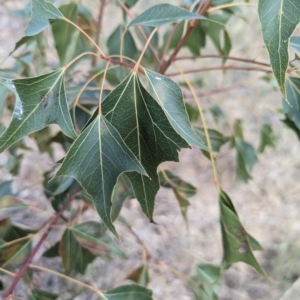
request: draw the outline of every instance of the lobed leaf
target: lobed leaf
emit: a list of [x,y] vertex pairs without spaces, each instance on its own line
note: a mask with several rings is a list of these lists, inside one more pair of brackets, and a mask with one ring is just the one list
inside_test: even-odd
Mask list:
[[145,171],[133,154],[128,148],[117,131],[111,123],[106,120],[103,116],[97,116],[93,121],[81,134],[72,145],[55,177],[62,176],[74,177],[86,191],[93,198],[95,206],[99,214],[108,228],[116,235],[116,232],[111,220],[111,201],[112,193],[118,177],[122,172],[135,171],[140,173],[146,175]]
[[137,25],[143,25],[147,26],[156,27],[167,24],[174,23],[179,23],[183,21],[198,19],[207,19],[202,16],[188,11],[177,6],[172,5],[168,4],[160,4],[151,7],[130,22],[128,26],[129,27]]
[[103,114],[117,129],[126,144],[131,150],[143,166],[150,178],[141,175],[137,173],[127,173],[126,176],[130,179],[136,197],[140,203],[143,210],[150,220],[152,220],[154,205],[154,199],[159,187],[159,182],[157,172],[157,166],[162,162],[170,160],[173,161],[178,161],[178,151],[189,145],[178,135],[169,122],[163,110],[151,95],[144,89],[139,80],[138,76],[135,72],[131,72],[120,85],[113,90],[103,102],[102,107]]
[[2,152],[6,149],[26,136],[45,127],[50,124],[58,124],[65,135],[72,139],[76,139],[76,136],[69,113],[65,95],[64,80],[64,72],[62,68],[58,70],[41,76],[24,79],[8,80],[0,78],[0,81],[7,86],[10,90],[14,92],[16,96],[16,102],[12,120],[5,132],[0,137],[0,152]]
[[271,1],[267,0],[259,0],[258,12],[262,28],[264,42],[268,50],[273,71],[285,99],[286,97],[285,81],[289,59],[288,48],[289,40],[298,23],[300,22],[300,0],[275,0]]
[[63,19],[63,15],[52,3],[45,0],[31,0],[32,10],[31,18],[27,27],[24,33],[28,36],[32,36],[37,34],[40,32],[50,24],[50,20],[52,20]]

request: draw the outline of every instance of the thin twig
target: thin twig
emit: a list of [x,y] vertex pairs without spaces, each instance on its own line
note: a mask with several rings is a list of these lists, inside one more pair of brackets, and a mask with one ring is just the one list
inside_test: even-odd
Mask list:
[[107,299],[103,293],[98,289],[83,282],[75,279],[71,277],[55,271],[47,268],[31,264],[29,264],[28,268],[34,269],[52,274],[67,280],[82,286],[94,292],[100,296],[105,299]]
[[[166,63],[161,66],[159,70],[159,73],[164,74],[176,57],[178,53],[185,43],[196,26],[199,21],[200,20],[193,20],[190,24],[190,25],[185,34],[181,40],[178,44],[169,58]],[[200,3],[197,13],[201,14],[199,15],[203,15],[206,13],[210,6],[212,2],[212,0],[207,0]]]
[[[102,29],[102,21],[104,12],[105,4],[105,0],[100,0],[100,4],[99,13],[97,21],[96,28],[95,44],[98,45],[99,43],[101,33]],[[96,57],[93,56],[92,61],[92,66],[94,67],[96,64]],[[97,50],[96,46],[94,46],[94,52],[98,51]]]
[[42,236],[37,244],[32,251],[29,257],[21,269],[17,274],[14,279],[12,283],[4,295],[4,299],[5,298],[11,295],[18,282],[19,282],[25,272],[28,268],[39,249],[48,236],[52,229],[52,226],[56,224],[56,223],[62,215],[65,210],[75,197],[77,193],[81,190],[81,187],[80,187],[76,189],[76,190],[69,198],[67,202],[63,205],[59,212],[54,216],[47,229]]
[[175,58],[176,62],[178,60],[188,60],[197,59],[214,58],[218,58],[222,59],[238,61],[248,63],[259,65],[263,66],[270,67],[270,64],[249,59],[245,59],[236,57],[219,55],[201,55],[197,56],[183,56]]
[[[117,0],[119,4],[130,18],[133,19],[134,17],[126,6],[121,0]],[[149,47],[158,63],[160,66],[160,59],[155,49],[151,43],[150,42]],[[141,34],[145,40],[146,42],[148,39],[148,37],[146,33],[143,28],[139,25],[137,27]]]
[[[185,74],[190,73],[194,73],[210,71],[221,70],[232,70],[251,71],[257,71],[267,73],[272,73],[272,70],[262,69],[264,68],[250,67],[246,67],[228,66],[220,66],[216,67],[210,67],[197,69],[191,70],[185,70],[184,72]],[[178,73],[170,73],[166,75],[169,76],[169,77],[181,75],[180,72],[176,72]]]

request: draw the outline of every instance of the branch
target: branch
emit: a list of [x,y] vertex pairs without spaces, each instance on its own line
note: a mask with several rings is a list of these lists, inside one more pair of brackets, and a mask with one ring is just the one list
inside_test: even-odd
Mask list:
[[[95,44],[98,45],[99,43],[100,36],[102,28],[102,21],[104,12],[105,4],[105,0],[100,0],[100,6],[99,13],[96,26],[96,31]],[[92,61],[92,66],[94,67],[96,64],[96,58],[97,57],[93,56]],[[94,45],[94,52],[98,51],[97,50],[97,49]]]
[[183,60],[187,59],[188,60],[195,59],[214,58],[218,58],[222,59],[238,61],[242,62],[255,64],[263,66],[270,67],[270,64],[249,59],[245,59],[236,57],[219,55],[201,55],[199,56],[184,56],[175,58],[175,60]]
[[44,234],[42,236],[37,244],[32,251],[29,257],[25,263],[22,268],[17,274],[14,279],[12,283],[4,295],[4,299],[12,294],[14,289],[31,263],[34,257],[43,243],[45,241],[52,229],[52,226],[56,224],[56,223],[62,215],[65,210],[68,206],[74,199],[76,195],[81,189],[81,187],[78,187],[74,193],[69,197],[68,201],[64,204],[60,210],[53,218]]
[[[183,72],[186,73],[195,73],[208,71],[223,70],[234,70],[251,71],[258,71],[272,74],[272,70],[265,69],[256,67],[246,67],[228,66],[221,66],[219,67],[211,67],[203,68],[192,70],[187,70]],[[170,73],[166,75],[170,77],[172,76],[176,76],[181,75],[180,72],[176,72],[178,73]]]
[[[177,46],[174,50],[170,57],[166,63],[160,67],[159,72],[159,73],[164,74],[168,68],[175,59],[178,53],[187,40],[199,21],[200,20],[193,20],[190,24],[190,25],[185,34]],[[204,0],[199,6],[197,13],[201,14],[199,15],[203,15],[206,13],[210,6],[212,2],[212,0]]]

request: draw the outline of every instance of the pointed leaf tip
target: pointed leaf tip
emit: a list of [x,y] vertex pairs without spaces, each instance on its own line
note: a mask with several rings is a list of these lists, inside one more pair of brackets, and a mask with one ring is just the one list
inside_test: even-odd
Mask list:
[[285,99],[286,98],[285,79],[289,60],[288,47],[290,38],[297,25],[300,21],[300,0],[275,0],[271,1],[267,0],[259,0],[258,12],[262,28],[264,42],[268,50],[273,71]]
[[69,114],[65,93],[64,80],[64,73],[62,69],[52,72],[41,76],[23,79],[9,80],[2,79],[1,83],[5,85],[10,90],[15,93],[16,98],[16,102],[13,115],[11,122],[6,130],[0,138],[0,153],[26,136],[32,133],[42,129],[48,125],[53,124],[59,125],[63,133],[71,139],[75,139],[77,135],[74,130],[71,118]]
[[116,236],[117,234],[111,220],[111,199],[113,190],[119,176],[124,172],[134,171],[146,176],[147,174],[134,155],[128,148],[118,132],[113,125],[102,116],[97,116],[93,121],[81,134],[72,145],[55,177],[62,176],[67,176],[74,177],[94,200],[94,204],[99,214],[106,225]]
[[63,19],[65,17],[63,15],[52,3],[45,0],[31,0],[32,10],[32,12],[30,20],[28,25],[25,31],[26,36],[32,36],[37,34],[47,27],[50,23],[50,19],[51,20]]
[[156,27],[167,24],[174,23],[179,23],[183,21],[189,20],[200,19],[207,19],[202,16],[188,11],[177,6],[172,5],[168,4],[159,4],[154,6],[153,6],[145,11],[129,23],[128,27],[136,25],[143,25],[147,26]]
[[204,150],[209,150],[202,139],[196,134],[189,121],[189,118],[184,104],[182,91],[178,85],[174,81],[167,77],[147,69],[145,69],[145,74],[148,80],[150,93],[154,99],[158,102],[168,119],[170,123],[177,133],[189,144],[200,148]]

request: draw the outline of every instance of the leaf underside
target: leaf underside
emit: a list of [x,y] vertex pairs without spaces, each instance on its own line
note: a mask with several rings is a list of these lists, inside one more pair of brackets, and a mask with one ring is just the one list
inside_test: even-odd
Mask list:
[[285,99],[286,96],[285,83],[286,71],[288,66],[289,58],[288,50],[289,40],[298,23],[300,22],[300,0],[275,0],[271,1],[267,0],[260,0],[259,2],[258,11],[261,24],[264,42],[268,50],[273,71]]
[[24,33],[28,36],[32,36],[37,34],[47,27],[50,23],[49,21],[52,20],[62,19],[64,17],[62,13],[51,3],[45,0],[31,0],[32,8],[32,13],[31,18],[27,27]]

